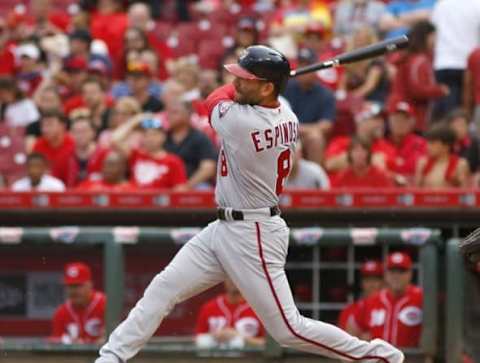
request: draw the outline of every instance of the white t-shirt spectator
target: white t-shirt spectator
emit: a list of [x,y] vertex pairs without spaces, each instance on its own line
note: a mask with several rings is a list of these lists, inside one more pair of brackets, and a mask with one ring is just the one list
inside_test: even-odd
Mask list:
[[443,0],[437,2],[434,8],[432,16],[432,21],[436,27],[437,31],[437,37],[435,50],[434,65],[434,70],[451,69],[465,69],[467,64],[467,59],[469,55],[480,43],[480,1],[476,0]]
[[330,182],[328,176],[322,168],[317,164],[313,162],[303,159],[298,160],[298,169],[296,174],[293,178],[291,174],[285,182],[284,189],[321,189],[326,190],[330,189]]
[[334,30],[337,35],[349,35],[359,28],[366,25],[377,27],[379,19],[385,11],[385,4],[376,0],[367,0],[365,3],[351,0],[343,0],[336,6],[335,15]]
[[40,114],[35,104],[32,100],[27,98],[28,99],[23,99],[8,105],[5,112],[5,118],[8,126],[15,127],[25,127],[32,123],[40,118]]
[[36,188],[32,188],[31,182],[29,177],[25,177],[13,183],[10,190],[17,192],[30,191],[53,192],[61,192],[65,191],[65,187],[64,183],[60,180],[52,176],[48,175],[44,175],[41,180],[39,184]]

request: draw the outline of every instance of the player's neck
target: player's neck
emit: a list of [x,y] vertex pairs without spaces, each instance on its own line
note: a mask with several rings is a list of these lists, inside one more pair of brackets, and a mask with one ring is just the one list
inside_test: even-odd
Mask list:
[[268,99],[267,99],[258,104],[260,106],[268,108],[276,108],[280,106],[280,104],[277,98],[275,97],[276,98]]

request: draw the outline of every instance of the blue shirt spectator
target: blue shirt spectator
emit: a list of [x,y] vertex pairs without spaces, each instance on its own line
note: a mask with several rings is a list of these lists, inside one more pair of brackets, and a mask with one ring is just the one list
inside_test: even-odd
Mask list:
[[288,82],[284,95],[289,102],[292,109],[295,113],[301,123],[314,123],[320,121],[326,121],[333,122],[335,118],[335,98],[332,92],[318,83],[313,83],[305,88],[300,80],[293,79]]

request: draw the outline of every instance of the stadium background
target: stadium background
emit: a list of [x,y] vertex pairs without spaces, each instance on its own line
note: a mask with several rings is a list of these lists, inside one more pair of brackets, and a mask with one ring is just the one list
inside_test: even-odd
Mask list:
[[[139,297],[152,277],[165,266],[187,237],[215,217],[212,191],[175,191],[91,192],[72,189],[62,193],[14,193],[6,186],[0,193],[0,347],[4,361],[21,362],[36,359],[48,361],[88,361],[97,347],[58,346],[47,343],[53,309],[63,300],[61,278],[63,265],[70,260],[82,260],[92,265],[95,285],[120,302],[108,306],[111,324],[124,316]],[[455,362],[465,349],[475,354],[475,306],[478,302],[478,278],[474,272],[465,271],[455,249],[456,241],[477,226],[480,195],[474,186],[439,191],[412,187],[380,190],[286,191],[280,200],[285,218],[292,227],[292,241],[287,270],[297,303],[305,315],[335,323],[338,311],[358,294],[358,266],[367,258],[383,258],[391,248],[409,251],[415,262],[416,280],[424,286],[438,289],[430,301],[431,315],[426,340],[417,352],[412,352],[412,361],[426,361],[433,356],[439,361]],[[268,1],[210,2],[169,1],[154,4],[153,11],[157,17],[155,35],[172,59],[196,54],[200,69],[215,69],[234,38],[238,19],[245,15],[256,17],[261,41],[267,41],[271,24],[277,21],[278,7],[268,7]],[[198,306],[221,289],[216,288],[178,306],[157,332],[152,344],[140,359],[203,360],[310,360],[319,358],[279,350],[274,344],[269,344],[264,352],[218,352],[206,357],[195,351],[190,339]],[[16,1],[2,0],[0,4],[2,22],[16,39],[9,45],[14,47],[29,39],[39,24],[33,20],[29,2],[23,6]],[[73,24],[81,24],[82,7],[93,13],[94,2],[77,3],[69,0],[37,2],[43,6],[49,6],[50,21],[63,28],[65,34],[71,33]],[[328,42],[337,39],[333,31],[336,0],[315,3]],[[121,78],[120,64],[115,64],[115,57],[121,57],[119,49],[108,49],[113,80]],[[16,66],[14,58],[9,69],[7,49],[2,55],[3,75],[16,76]],[[10,163],[17,151],[8,145],[3,153],[3,166]],[[16,140],[11,127],[3,125],[0,136]],[[164,82],[169,77],[165,62],[155,77]],[[432,247],[422,260],[420,250],[426,246]],[[24,166],[17,167],[15,177],[25,173]],[[464,277],[468,287],[463,291]]]

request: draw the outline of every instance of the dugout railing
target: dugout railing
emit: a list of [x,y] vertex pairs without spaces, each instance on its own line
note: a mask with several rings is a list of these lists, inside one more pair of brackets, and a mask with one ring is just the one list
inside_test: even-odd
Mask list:
[[[335,277],[335,271],[344,277],[346,285],[353,286],[357,280],[359,266],[363,258],[374,251],[377,257],[384,257],[393,249],[407,249],[414,251],[416,276],[418,282],[424,289],[424,319],[421,343],[419,349],[408,351],[410,361],[429,361],[440,354],[437,348],[440,334],[438,322],[439,311],[437,298],[439,285],[438,262],[439,257],[438,248],[442,242],[439,230],[422,228],[344,228],[291,228],[291,246],[286,268],[293,289],[298,284],[297,275],[309,275],[303,280],[310,284],[311,292],[311,301],[299,301],[298,305],[301,311],[312,318],[333,322],[331,317],[336,315],[343,306],[354,299],[354,288],[348,292],[347,301],[339,302],[326,301],[324,286],[330,283],[341,284],[339,276]],[[113,227],[57,227],[53,228],[39,227],[16,228],[2,227],[0,231],[0,254],[3,247],[15,248],[15,246],[36,245],[67,244],[75,246],[94,246],[102,248],[104,288],[108,298],[106,313],[106,321],[107,331],[111,331],[121,318],[125,290],[124,275],[124,265],[125,251],[144,246],[176,245],[178,248],[201,229],[197,228]],[[91,346],[64,346],[37,340],[11,340],[7,338],[3,344],[3,350],[11,358],[21,355],[27,351],[61,354],[75,353],[90,355],[98,348]],[[163,339],[161,343],[152,344],[147,347],[144,354],[153,356],[157,353],[164,355],[197,357],[207,352],[198,352],[190,342],[180,342],[177,338],[172,341]],[[262,355],[266,359],[293,361],[300,355],[296,352],[282,349],[270,339]],[[230,358],[242,356],[246,354],[258,352],[257,348],[240,352],[230,352]],[[338,248],[342,251],[339,258],[335,255],[325,259],[321,256],[330,256],[330,251]],[[210,358],[219,355],[223,357],[228,356],[227,351],[206,353]],[[318,357],[311,357],[318,361]]]

